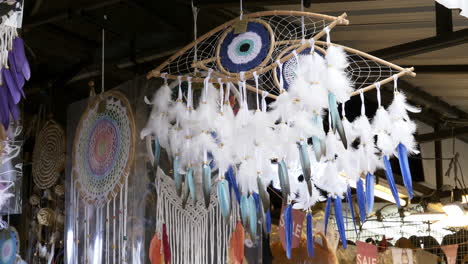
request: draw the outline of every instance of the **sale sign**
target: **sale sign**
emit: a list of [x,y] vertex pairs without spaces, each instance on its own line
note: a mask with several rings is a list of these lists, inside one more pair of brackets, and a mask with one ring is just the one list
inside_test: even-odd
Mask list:
[[359,241],[356,241],[357,254],[356,258],[357,264],[377,264],[377,260],[378,254],[377,246],[363,242]]
[[[300,210],[292,209],[293,229],[293,231],[292,248],[296,248],[299,246],[301,238],[302,230],[303,223],[305,218],[305,214],[304,212]],[[285,226],[284,217],[284,207],[283,205],[281,212],[279,227],[278,234],[280,238],[281,243],[284,249],[286,250],[285,232],[284,230]]]

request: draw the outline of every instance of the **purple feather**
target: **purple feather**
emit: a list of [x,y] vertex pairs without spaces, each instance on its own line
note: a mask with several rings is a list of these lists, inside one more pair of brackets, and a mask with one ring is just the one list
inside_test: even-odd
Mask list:
[[16,67],[17,71],[20,71],[23,75],[26,80],[29,80],[31,75],[29,63],[28,64],[27,58],[25,54],[24,45],[23,41],[20,37],[16,37],[13,41],[13,52],[15,57]]
[[306,218],[306,230],[307,242],[307,246],[308,256],[310,257],[314,257],[314,247],[313,234],[312,229],[313,231],[312,220],[312,215],[311,213],[307,213]]
[[293,234],[292,213],[292,205],[288,205],[284,211],[285,231],[286,250],[287,258],[291,259],[292,239]]
[[10,97],[8,89],[5,85],[0,85],[0,121],[2,125],[3,125],[5,129],[8,129],[9,124],[10,120],[10,115],[9,104],[8,102]]
[[361,178],[360,177],[356,184],[357,200],[358,204],[359,212],[361,223],[365,223],[364,222],[366,219],[366,200],[364,190],[364,186],[363,182]]
[[13,52],[9,52],[8,54],[8,58],[10,70],[12,76],[23,98],[25,98],[25,95],[23,89],[25,83],[25,79],[23,75],[22,74],[17,72],[15,59],[14,58]]
[[340,197],[336,197],[334,200],[334,207],[336,223],[337,225],[341,241],[342,241],[343,247],[345,250],[347,246],[347,244],[345,230],[343,217],[342,212],[342,204],[341,199]]
[[405,145],[401,143],[399,143],[397,147],[398,157],[400,168],[401,171],[404,184],[408,192],[409,198],[412,199],[413,197],[412,177],[411,174],[409,166],[408,156],[407,149]]
[[328,223],[330,215],[331,205],[331,198],[332,197],[328,196],[326,204],[325,213],[325,228],[324,226],[325,236],[327,232]]
[[383,155],[383,160],[385,168],[385,172],[387,180],[388,183],[391,191],[396,203],[398,208],[400,208],[401,207],[397,189],[393,175],[392,168],[387,156]]
[[21,93],[20,93],[15,81],[14,81],[12,76],[10,70],[6,69],[7,68],[3,68],[1,69],[3,80],[3,82],[8,88],[12,97],[14,103],[17,104],[18,104],[21,98]]

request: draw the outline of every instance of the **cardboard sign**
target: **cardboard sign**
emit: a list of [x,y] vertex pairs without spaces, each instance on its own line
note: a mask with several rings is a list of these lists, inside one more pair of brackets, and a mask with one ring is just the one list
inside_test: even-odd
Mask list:
[[363,242],[359,241],[356,241],[356,246],[357,250],[356,261],[357,264],[377,264],[378,253],[377,246]]
[[[296,248],[299,246],[301,238],[303,222],[304,222],[305,214],[304,212],[300,210],[292,209],[293,227],[293,231],[292,248]],[[284,211],[285,207],[283,205],[281,212],[279,227],[278,234],[280,238],[281,243],[284,249],[286,250],[285,232],[284,227],[285,229],[284,216]]]
[[456,245],[449,245],[443,246],[441,247],[445,254],[447,259],[447,264],[455,264],[457,259],[457,256],[458,244],[454,244]]

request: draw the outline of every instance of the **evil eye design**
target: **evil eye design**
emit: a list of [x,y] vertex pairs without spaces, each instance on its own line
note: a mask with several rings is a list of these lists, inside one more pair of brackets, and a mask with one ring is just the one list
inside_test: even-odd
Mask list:
[[250,21],[247,25],[247,29],[245,33],[235,34],[233,28],[229,31],[221,38],[218,53],[220,68],[225,71],[226,74],[244,72],[249,72],[266,63],[268,55],[273,48],[273,35],[271,30],[267,24],[260,21]]
[[[296,75],[295,71],[297,67],[297,60],[295,56],[293,56],[288,60],[284,62],[282,67],[283,85],[284,90],[288,90],[290,85],[294,82]],[[277,67],[274,73],[275,82],[279,88],[279,77],[281,73],[279,67]],[[309,47],[298,53],[298,56],[302,56],[305,55],[310,54],[311,49]],[[292,52],[293,48],[292,47],[278,57],[281,58],[285,56],[286,56]],[[322,56],[325,56],[321,52],[316,49],[315,48],[314,52]]]

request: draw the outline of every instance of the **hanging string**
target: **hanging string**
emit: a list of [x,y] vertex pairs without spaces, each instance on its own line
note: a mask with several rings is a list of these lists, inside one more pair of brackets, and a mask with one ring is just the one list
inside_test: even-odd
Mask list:
[[294,56],[296,61],[297,69],[298,72],[301,72],[300,68],[299,57],[295,49],[294,51],[293,49],[292,53]]
[[188,85],[187,102],[187,106],[188,110],[192,110],[193,108],[193,98],[192,87],[191,78],[189,75],[187,78]]
[[265,91],[263,91],[262,94],[262,112],[266,112],[267,108],[266,99],[266,97],[269,93]]
[[221,78],[216,79],[218,80],[219,86],[219,90],[220,106],[220,112],[223,113],[224,111],[224,102],[223,104],[224,98],[224,92],[223,83]]
[[330,45],[331,42],[330,37],[330,28],[327,26],[323,29],[326,33],[326,39],[327,45]]
[[315,40],[314,38],[310,38],[309,40],[310,46],[310,54],[313,54],[315,49]]
[[375,83],[375,85],[377,92],[377,96],[378,106],[380,109],[381,105],[381,94],[380,89],[381,85],[380,82],[376,82],[378,83]]
[[284,92],[283,83],[283,75],[282,70],[283,70],[282,68],[283,64],[279,61],[281,60],[276,60],[276,64],[277,64],[279,68],[280,80],[280,93]]
[[243,18],[243,0],[240,0],[240,20],[244,19]]
[[[199,9],[193,4],[193,0],[191,2],[194,26],[194,43],[195,41],[194,50],[194,54],[193,61],[196,62],[198,58],[198,52],[197,33],[197,20]],[[195,68],[195,72],[197,72],[199,68]]]
[[167,72],[163,72],[162,74],[161,72],[161,79],[162,77],[164,81],[164,85],[165,85],[169,84],[167,82]]
[[207,75],[204,80],[204,89],[202,95],[202,102],[205,103],[206,103],[208,90],[208,87],[211,76],[211,74],[213,71],[214,70],[210,68],[208,71]]
[[[103,26],[102,31],[102,53],[101,78],[101,93],[104,93],[105,87],[105,30]],[[107,16],[105,14],[104,16],[104,20],[107,20]]]
[[394,86],[394,93],[397,93],[398,91],[398,81],[397,83],[398,79],[398,75],[394,74],[393,76]]
[[343,102],[342,105],[342,112],[341,110],[342,114],[343,119],[346,119],[346,113],[345,106],[346,102]]
[[247,99],[246,82],[245,78],[245,74],[244,72],[240,72],[240,77],[242,88],[243,98],[243,102],[245,107],[248,108]]
[[[301,26],[302,39],[301,41],[303,45],[305,42],[305,21],[304,16],[301,16]],[[301,0],[301,12],[304,12],[304,4],[303,0]]]
[[229,104],[230,94],[231,87],[231,83],[229,82],[227,82],[226,91],[225,100],[225,104]]
[[365,116],[365,106],[364,97],[364,93],[363,89],[361,89],[359,90],[361,102],[362,103],[361,106],[361,115],[364,116]]
[[256,101],[257,111],[261,110],[260,109],[259,98],[259,88],[258,75],[256,71],[254,71],[253,74],[255,82],[256,88]]

